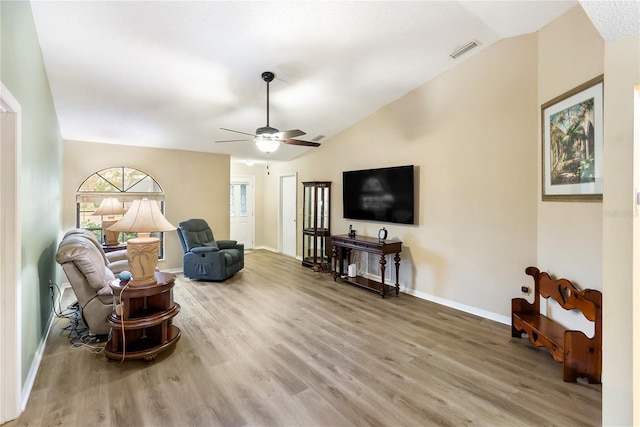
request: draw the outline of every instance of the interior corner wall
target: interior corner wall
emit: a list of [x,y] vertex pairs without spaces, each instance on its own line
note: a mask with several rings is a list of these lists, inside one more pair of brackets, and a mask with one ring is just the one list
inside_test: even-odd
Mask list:
[[[589,288],[602,290],[602,202],[567,202],[541,201],[542,163],[541,143],[537,155],[538,199],[538,266],[541,270],[557,276],[566,278],[577,284],[578,288]],[[554,98],[603,73],[604,61],[604,42],[582,8],[577,6],[539,31],[539,68],[538,107]],[[542,132],[539,125],[537,130],[538,142],[542,140]],[[537,117],[541,115],[539,107]]]
[[[640,171],[634,171],[634,161],[640,142],[636,140],[634,150],[634,105],[635,89],[640,83],[640,35],[635,35],[605,44],[604,143],[603,217],[602,221],[603,235],[603,354],[602,383],[603,426],[639,425],[637,413],[634,421],[634,398],[633,381],[639,374],[640,362],[631,350],[639,344],[640,336],[633,312],[640,310],[640,306],[634,304],[640,289],[640,284],[634,280],[634,267],[638,266],[640,253],[634,251],[634,228],[639,226],[638,212],[635,201],[634,172],[636,176]],[[640,397],[635,390],[636,404]]]
[[[633,218],[633,265],[632,292],[633,294],[632,317],[631,325],[640,325],[640,203],[636,201]],[[640,191],[640,82],[635,88],[634,115],[634,138],[633,151],[634,163],[633,170],[635,195],[637,198]],[[637,400],[640,396],[640,332],[639,328],[634,327],[632,331],[633,335],[633,345],[632,358],[633,378],[632,395]],[[640,425],[640,405],[633,405],[633,425]],[[640,34],[637,41],[639,46],[635,49],[640,51]],[[640,74],[640,65],[638,72]]]
[[[1,1],[0,50],[1,78],[3,83],[22,106],[21,153],[19,197],[20,201],[21,257],[21,342],[22,358],[21,362],[23,390],[35,374],[34,364],[38,364],[37,353],[42,345],[52,314],[49,291],[49,280],[57,281],[58,275],[54,258],[61,221],[62,140],[29,2],[9,2]],[[3,282],[2,286],[14,286]]]
[[[148,174],[158,181],[165,193],[165,217],[176,227],[180,221],[190,218],[202,218],[206,220],[218,239],[228,239],[230,230],[229,210],[230,158],[226,155],[185,151],[66,140],[64,144],[64,170],[62,224],[65,231],[76,226],[75,196],[78,188],[84,180],[94,173],[106,168],[124,166],[138,169]],[[165,232],[165,259],[159,262],[159,268],[169,270],[182,268],[183,251],[176,232]]]
[[633,259],[633,223],[639,221],[634,214],[633,193],[633,89],[640,81],[640,43],[637,35],[620,41],[605,43],[580,6],[576,7],[539,31],[539,106],[544,103],[592,78],[604,73],[604,109],[603,202],[599,203],[538,202],[538,261],[541,268],[562,277],[567,277],[583,288],[595,288],[603,291],[602,425],[633,425],[633,379],[640,364],[632,360],[633,324],[633,293],[638,291],[638,285],[633,283],[633,265],[639,261]]
[[[403,240],[399,283],[410,293],[463,309],[470,309],[506,323],[510,317],[510,299],[519,295],[525,268],[536,262],[537,114],[537,42],[535,33],[501,41],[466,59],[461,63],[325,142],[289,163],[272,165],[272,176],[291,171],[298,173],[298,221],[302,224],[302,181],[325,180],[332,182],[330,217],[332,234],[345,234],[350,223],[361,235],[376,236],[379,228],[387,227],[389,237]],[[414,164],[417,175],[417,225],[410,225],[348,220],[342,214],[342,171]],[[298,254],[301,255],[301,236],[298,232]],[[276,196],[273,186],[269,183],[266,187]]]

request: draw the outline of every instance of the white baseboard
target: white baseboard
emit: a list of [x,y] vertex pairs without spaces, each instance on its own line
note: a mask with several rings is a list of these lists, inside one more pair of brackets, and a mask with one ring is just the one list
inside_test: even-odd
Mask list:
[[435,296],[430,294],[401,286],[400,290],[404,293],[445,306],[471,314],[500,323],[508,325],[511,325],[511,318],[508,316],[501,315],[474,307]]
[[[400,283],[400,291],[404,293],[448,307],[500,323],[507,325],[511,325],[511,319],[510,317],[484,310],[471,306],[459,303],[420,291],[408,288],[404,285]],[[381,276],[365,272],[359,272],[359,274],[371,279],[379,281],[381,280]],[[254,249],[258,250],[263,249],[277,253],[281,253],[279,251],[273,248],[265,246],[256,246]],[[302,257],[297,257],[295,258],[301,261]]]
[[[21,407],[20,411],[23,412],[26,408],[38,371],[41,364],[43,355],[46,347],[46,343],[53,323],[54,315],[52,310],[47,323],[46,332],[41,339],[35,353],[22,389],[21,402]],[[61,288],[60,296],[63,293]]]
[[[407,288],[405,284],[400,283],[400,291],[404,293],[448,307],[471,314],[500,323],[508,325],[511,325],[511,319],[510,317],[484,310],[471,306],[459,303],[417,290]],[[379,275],[364,272],[364,274],[358,273],[368,278],[379,282],[381,279]],[[386,283],[390,282],[390,278],[386,278]]]
[[271,247],[265,246],[257,246],[253,249],[258,250],[267,250],[276,253],[281,253],[276,249]]
[[[257,250],[261,250],[261,249],[270,251],[276,253],[286,256],[289,256],[285,254],[274,248],[266,246],[257,246],[253,249]],[[300,261],[302,261],[302,257],[296,255],[294,258]]]

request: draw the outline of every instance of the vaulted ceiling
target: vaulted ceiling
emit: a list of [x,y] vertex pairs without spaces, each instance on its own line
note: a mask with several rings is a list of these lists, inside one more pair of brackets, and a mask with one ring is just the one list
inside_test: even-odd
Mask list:
[[[251,141],[219,143],[213,141],[246,137],[219,129],[228,128],[250,133],[266,124],[266,84],[260,77],[264,70],[277,74],[270,86],[270,125],[281,130],[300,129],[307,133],[298,139],[322,142],[501,39],[536,31],[580,3],[605,41],[636,33],[640,27],[640,3],[636,1],[591,2],[563,1],[387,1],[378,2],[316,1],[159,1],[32,1],[34,19],[62,133],[64,139],[224,153],[243,159],[290,160],[312,148],[284,145],[272,154],[261,153]],[[449,54],[473,39],[479,46],[454,60]]]

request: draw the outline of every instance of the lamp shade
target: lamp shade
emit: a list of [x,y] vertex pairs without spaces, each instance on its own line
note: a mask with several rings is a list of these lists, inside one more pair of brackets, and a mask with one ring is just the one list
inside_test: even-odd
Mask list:
[[132,205],[120,221],[119,221],[107,229],[111,231],[148,233],[174,230],[177,228],[167,221],[161,212],[155,200],[143,199],[133,201]]
[[94,213],[94,215],[107,216],[124,214],[125,210],[123,207],[121,202],[116,198],[108,197],[103,199],[98,209]]

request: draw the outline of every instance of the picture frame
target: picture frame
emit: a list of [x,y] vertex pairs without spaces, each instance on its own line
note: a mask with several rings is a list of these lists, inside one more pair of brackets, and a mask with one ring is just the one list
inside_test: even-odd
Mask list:
[[588,201],[593,202],[602,201],[603,115],[604,76],[600,75],[541,105],[542,145],[542,201]]

